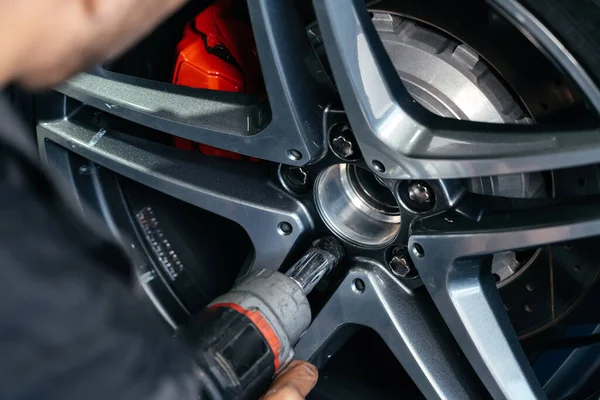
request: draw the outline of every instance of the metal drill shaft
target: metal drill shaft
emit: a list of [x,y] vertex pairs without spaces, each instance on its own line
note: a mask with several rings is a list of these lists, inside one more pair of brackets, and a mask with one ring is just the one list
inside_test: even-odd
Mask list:
[[330,236],[326,236],[314,242],[312,247],[287,271],[286,275],[300,286],[305,295],[311,292],[318,282],[334,268],[344,256],[345,252],[343,247],[338,240]]

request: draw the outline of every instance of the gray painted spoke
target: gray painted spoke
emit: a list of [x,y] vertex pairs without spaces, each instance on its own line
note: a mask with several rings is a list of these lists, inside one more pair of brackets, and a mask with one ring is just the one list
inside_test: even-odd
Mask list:
[[[290,251],[307,236],[312,227],[312,219],[304,207],[293,198],[269,183],[266,176],[262,171],[255,173],[243,163],[228,163],[224,160],[211,157],[206,158],[196,153],[183,151],[138,139],[124,138],[116,132],[108,131],[95,144],[92,140],[99,132],[66,120],[43,123],[37,127],[39,147],[43,148],[45,141],[50,140],[94,162],[129,178],[199,207],[237,222],[246,230],[254,246],[255,252],[252,268],[278,269]],[[285,236],[278,227],[281,222],[288,223],[293,230]]]
[[385,173],[378,173],[388,178],[419,179],[453,178],[518,173],[588,164],[600,161],[600,131],[596,128],[567,128],[563,131],[546,130],[544,126],[504,125],[445,120],[427,113],[423,108],[414,102],[402,84],[371,21],[363,0],[315,0],[314,4],[331,65],[347,114],[363,153],[369,163],[377,159],[386,167]]
[[322,137],[322,125],[323,113],[328,101],[310,73],[310,65],[319,65],[297,10],[288,2],[277,0],[250,0],[248,4],[268,95],[271,112],[267,111],[266,104],[259,104],[256,96],[190,88],[118,74],[98,67],[90,73],[81,74],[57,88],[60,93],[104,111],[149,127],[205,144],[266,160],[288,164],[303,165],[322,155],[324,149]]
[[[314,321],[295,349],[297,358],[318,361],[323,352],[335,352],[340,345],[330,343],[340,339],[336,335],[346,326],[359,325],[371,328],[379,334],[426,397],[431,399],[470,398],[477,398],[476,387],[478,381],[464,360],[459,356],[459,352],[429,298],[424,292],[412,292],[401,284],[381,266],[372,262],[362,261],[350,270],[347,276]],[[365,283],[364,291],[360,294],[354,282],[358,279]],[[467,368],[459,368],[462,363]]]
[[504,308],[490,273],[482,277],[479,262],[457,262],[453,268],[451,273],[445,276],[430,272],[433,268],[423,271],[418,267],[422,279],[426,282],[431,294],[439,309],[467,357],[486,386],[491,395],[496,399],[541,399],[545,396],[521,348]]
[[[301,165],[319,156],[323,153],[322,123],[324,110],[329,100],[310,73],[309,65],[319,65],[317,57],[309,41],[304,24],[296,7],[292,2],[279,0],[248,0],[249,10],[272,113],[272,121],[265,129],[267,133],[260,133],[266,137],[273,137],[268,146],[281,141],[289,141],[286,145],[288,149],[295,148],[302,153]],[[291,164],[294,160],[287,160],[286,164]],[[289,132],[293,132],[295,136],[291,136]]]
[[[519,399],[539,399],[545,397],[541,387],[534,375],[508,318],[492,277],[489,264],[483,261],[483,256],[504,251],[541,246],[567,240],[571,240],[600,235],[600,208],[594,198],[580,204],[561,205],[533,212],[514,212],[512,218],[499,218],[495,222],[485,218],[480,222],[484,228],[476,232],[471,225],[463,229],[452,226],[460,224],[446,216],[447,229],[454,228],[454,233],[431,230],[431,226],[442,227],[433,223],[427,228],[417,226],[408,246],[415,251],[412,256],[421,277],[439,310],[465,354],[490,393],[494,398]],[[416,253],[421,250],[421,257]]]

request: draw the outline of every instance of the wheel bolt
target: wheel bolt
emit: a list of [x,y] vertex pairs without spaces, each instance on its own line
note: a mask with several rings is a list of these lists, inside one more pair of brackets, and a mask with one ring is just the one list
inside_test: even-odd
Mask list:
[[422,182],[415,182],[409,186],[408,190],[409,198],[416,203],[420,204],[431,203],[433,195],[429,186]]
[[392,257],[389,262],[388,265],[392,273],[397,276],[403,278],[407,278],[416,275],[415,268],[410,258],[406,252],[398,247],[393,249],[392,253]]
[[333,150],[340,156],[344,158],[348,158],[354,156],[354,147],[353,143],[343,136],[341,135],[334,138],[332,142]]
[[345,160],[356,159],[360,156],[360,151],[350,128],[346,125],[339,126],[336,126],[331,137],[331,147],[334,153],[339,157]]
[[291,183],[298,186],[302,186],[307,185],[309,181],[309,177],[308,173],[305,168],[301,167],[293,167],[288,170],[287,175],[288,178]]
[[310,189],[310,185],[311,181],[310,176],[306,168],[302,167],[287,166],[283,165],[281,167],[281,176],[285,182],[285,186],[290,190],[296,193],[304,193]]
[[385,173],[386,169],[384,165],[379,161],[377,160],[373,160],[372,163],[373,167],[377,172],[381,173]]

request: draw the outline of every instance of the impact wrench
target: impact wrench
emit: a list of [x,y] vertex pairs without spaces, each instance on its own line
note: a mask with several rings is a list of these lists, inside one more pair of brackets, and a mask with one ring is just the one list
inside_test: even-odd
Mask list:
[[285,274],[271,270],[253,271],[230,291],[219,297],[200,313],[192,317],[189,322],[177,330],[176,336],[192,349],[194,358],[199,367],[198,376],[203,387],[213,396],[228,399],[246,399],[257,398],[265,391],[275,374],[286,366],[293,358],[293,347],[310,325],[312,318],[307,296],[321,279],[335,267],[344,256],[344,248],[334,237],[324,237],[316,242]]

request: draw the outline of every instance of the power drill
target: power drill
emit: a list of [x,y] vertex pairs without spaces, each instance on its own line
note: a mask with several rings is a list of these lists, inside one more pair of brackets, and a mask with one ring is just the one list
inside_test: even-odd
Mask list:
[[194,358],[199,368],[197,374],[201,387],[209,398],[238,399],[248,399],[257,398],[265,392],[274,375],[293,359],[293,347],[310,325],[312,318],[307,296],[321,279],[335,267],[344,256],[344,248],[334,237],[320,238],[285,274],[270,270],[254,271],[230,291],[215,300],[199,314],[192,317],[189,322],[177,330],[176,336],[192,349]]

